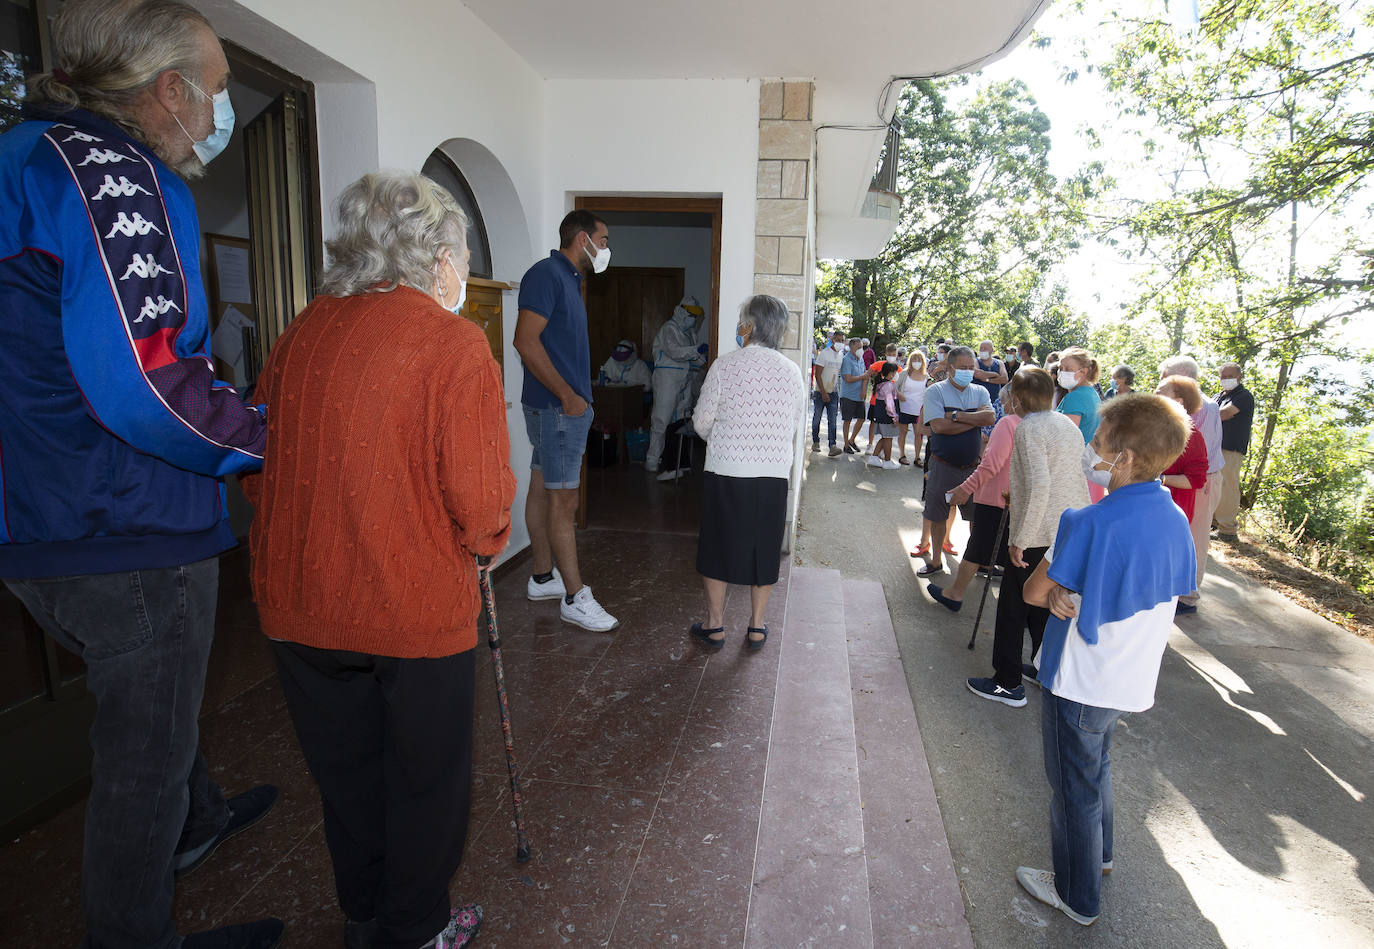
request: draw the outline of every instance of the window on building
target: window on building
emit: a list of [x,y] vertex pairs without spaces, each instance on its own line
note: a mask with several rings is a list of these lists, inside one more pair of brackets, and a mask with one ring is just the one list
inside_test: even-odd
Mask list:
[[35,0],[0,0],[0,132],[6,131],[20,122],[20,108],[26,91],[25,76],[43,71],[38,23],[39,14]]
[[469,223],[467,239],[471,254],[470,263],[471,275],[490,279],[493,275],[490,247],[484,222],[470,186],[453,161],[441,151],[435,149],[422,167],[422,172],[450,192],[459,206],[467,216]]

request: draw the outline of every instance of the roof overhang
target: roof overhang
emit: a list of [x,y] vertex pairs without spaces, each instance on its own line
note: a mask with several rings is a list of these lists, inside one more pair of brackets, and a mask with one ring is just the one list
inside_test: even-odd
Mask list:
[[974,70],[1004,55],[1022,41],[1050,0],[856,0],[838,5],[829,0],[700,0],[687,4],[622,0],[588,0],[552,3],[547,0],[465,0],[467,6],[546,79],[808,79],[815,82],[814,119],[817,129],[817,255],[823,257],[868,257],[876,254],[891,234],[862,215],[869,186],[900,88],[895,77],[930,77]]

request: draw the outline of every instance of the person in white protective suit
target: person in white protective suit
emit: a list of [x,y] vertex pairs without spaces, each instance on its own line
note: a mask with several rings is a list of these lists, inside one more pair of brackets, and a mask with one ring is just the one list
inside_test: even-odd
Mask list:
[[665,440],[665,431],[671,422],[690,415],[694,391],[692,375],[706,365],[708,346],[697,337],[697,322],[704,314],[704,310],[693,295],[684,297],[654,339],[652,349],[654,368],[652,377],[653,403],[651,418],[651,436],[646,457],[646,470],[658,471]]
[[651,382],[651,373],[648,363],[638,357],[637,348],[632,340],[622,339],[612,351],[611,355],[600,369],[599,384],[613,387],[642,386],[647,389]]

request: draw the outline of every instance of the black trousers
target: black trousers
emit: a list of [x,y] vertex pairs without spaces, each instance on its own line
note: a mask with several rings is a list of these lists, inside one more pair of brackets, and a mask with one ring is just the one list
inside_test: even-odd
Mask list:
[[444,658],[399,659],[352,652],[323,650],[287,642],[273,642],[278,671],[288,707],[308,765],[320,789],[325,830],[341,909],[351,921],[378,920],[375,949],[417,949],[446,927],[450,915],[449,884],[460,863],[466,837],[470,802],[474,687],[474,649]]
[[997,683],[1007,689],[1013,689],[1021,685],[1024,632],[1029,627],[1032,646],[1032,657],[1038,654],[1049,615],[1049,609],[1029,606],[1023,599],[1024,586],[1047,552],[1047,547],[1023,550],[1024,569],[1008,563],[999,588],[993,647],[993,665]]

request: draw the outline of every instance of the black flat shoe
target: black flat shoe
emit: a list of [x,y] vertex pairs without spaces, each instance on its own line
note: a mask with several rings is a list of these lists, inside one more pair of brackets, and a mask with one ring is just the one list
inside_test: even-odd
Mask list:
[[259,821],[270,811],[277,801],[278,789],[272,785],[262,785],[229,799],[227,803],[230,810],[230,819],[218,835],[199,847],[174,856],[174,876],[180,877],[190,873],[206,862],[219,846],[237,834],[251,827]]
[[720,650],[724,644],[724,635],[719,639],[714,639],[711,634],[724,633],[724,627],[710,628],[704,628],[700,622],[691,624],[690,634],[706,647],[713,650]]
[[[747,627],[746,644],[748,649],[753,650],[758,650],[762,648],[767,641],[770,628],[766,625],[760,628],[758,627]],[[754,639],[748,634],[755,634],[755,633],[763,635],[761,639]]]

